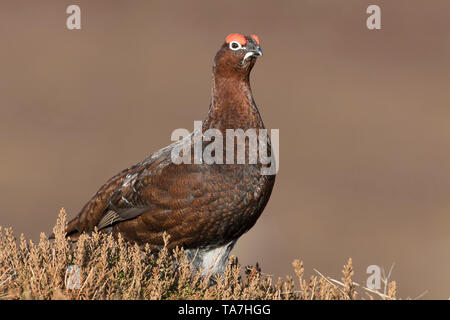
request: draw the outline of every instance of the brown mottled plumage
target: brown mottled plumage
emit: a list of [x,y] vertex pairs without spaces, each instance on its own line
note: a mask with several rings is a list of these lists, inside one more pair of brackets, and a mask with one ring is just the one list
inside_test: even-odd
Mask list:
[[[227,257],[237,239],[254,225],[268,202],[275,180],[275,175],[260,175],[261,164],[211,164],[174,164],[171,160],[171,151],[177,143],[193,143],[189,140],[184,139],[152,154],[145,160],[123,171],[112,178],[102,187],[84,207],[76,218],[68,223],[67,234],[76,240],[80,233],[92,231],[95,227],[115,235],[120,234],[127,240],[141,244],[147,243],[156,251],[163,245],[163,233],[170,235],[169,249],[178,246],[185,248],[198,268],[207,268],[216,273],[222,271]],[[208,115],[202,124],[202,131],[212,128],[220,130],[225,138],[225,129],[263,129],[264,125],[252,96],[249,80],[250,72],[256,61],[256,57],[262,54],[257,37],[230,34],[214,58],[212,99]],[[213,254],[219,257],[218,262],[210,260]]]

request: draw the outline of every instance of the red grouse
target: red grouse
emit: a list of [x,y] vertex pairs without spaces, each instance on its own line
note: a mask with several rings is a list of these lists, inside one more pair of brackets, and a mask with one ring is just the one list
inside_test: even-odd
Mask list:
[[[121,172],[106,182],[84,207],[76,218],[69,222],[66,234],[76,241],[80,233],[93,231],[96,226],[99,230],[121,236],[128,241],[140,244],[149,244],[154,252],[162,248],[164,231],[169,235],[169,249],[182,246],[196,268],[201,268],[204,272],[219,273],[223,271],[230,252],[239,237],[253,227],[268,202],[275,180],[275,175],[263,175],[260,170],[267,165],[260,162],[253,164],[230,164],[224,160],[223,163],[175,164],[171,157],[172,150],[181,144],[193,148],[193,132],[190,136],[152,154],[141,162]],[[225,138],[227,129],[254,129],[258,131],[265,128],[252,95],[249,80],[251,69],[262,52],[257,35],[245,36],[238,34],[230,34],[215,56],[213,70],[213,85],[212,98],[208,115],[202,123],[202,132],[211,129],[219,130]],[[246,144],[245,154],[249,155],[249,149]],[[270,151],[270,139],[267,144]],[[226,152],[224,143],[224,158]]]

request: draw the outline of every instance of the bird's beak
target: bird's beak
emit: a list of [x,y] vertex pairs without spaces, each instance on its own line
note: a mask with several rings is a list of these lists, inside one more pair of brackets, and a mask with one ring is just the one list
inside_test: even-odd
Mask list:
[[243,62],[247,60],[249,57],[254,56],[261,56],[263,55],[263,51],[262,50],[259,46],[254,49],[250,51],[247,52],[244,57]]

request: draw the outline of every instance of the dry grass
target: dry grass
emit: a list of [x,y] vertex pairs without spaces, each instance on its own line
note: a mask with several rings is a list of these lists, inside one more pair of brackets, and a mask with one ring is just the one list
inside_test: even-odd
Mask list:
[[[126,243],[120,238],[116,240],[109,236],[96,232],[89,236],[85,235],[81,236],[77,246],[73,246],[65,237],[66,213],[61,209],[54,231],[55,241],[50,241],[42,232],[39,243],[27,242],[22,235],[19,240],[15,238],[11,229],[0,228],[0,299],[300,299],[304,300],[331,299],[345,300],[361,298],[395,299],[396,291],[395,282],[385,281],[385,292],[374,291],[360,286],[352,281],[353,272],[351,259],[344,267],[342,279],[338,281],[324,276],[317,271],[318,275],[305,280],[303,263],[297,260],[292,263],[297,278],[288,277],[275,281],[269,276],[263,274],[258,265],[242,269],[236,258],[231,257],[224,274],[214,279],[203,277],[192,269],[182,250],[171,252],[164,248],[158,255],[151,255],[148,248],[142,248]],[[80,267],[81,280],[79,289],[68,289],[65,282],[67,278],[66,271],[71,264]],[[357,289],[361,290],[365,294],[358,294]],[[210,286],[213,279],[216,284]]]

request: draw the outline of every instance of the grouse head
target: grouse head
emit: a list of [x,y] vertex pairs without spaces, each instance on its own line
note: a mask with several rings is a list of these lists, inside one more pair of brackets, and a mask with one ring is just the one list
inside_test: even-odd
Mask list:
[[255,63],[257,57],[263,55],[258,36],[256,35],[245,36],[233,33],[227,36],[224,43],[216,55],[214,61],[214,73],[223,77],[247,77]]

